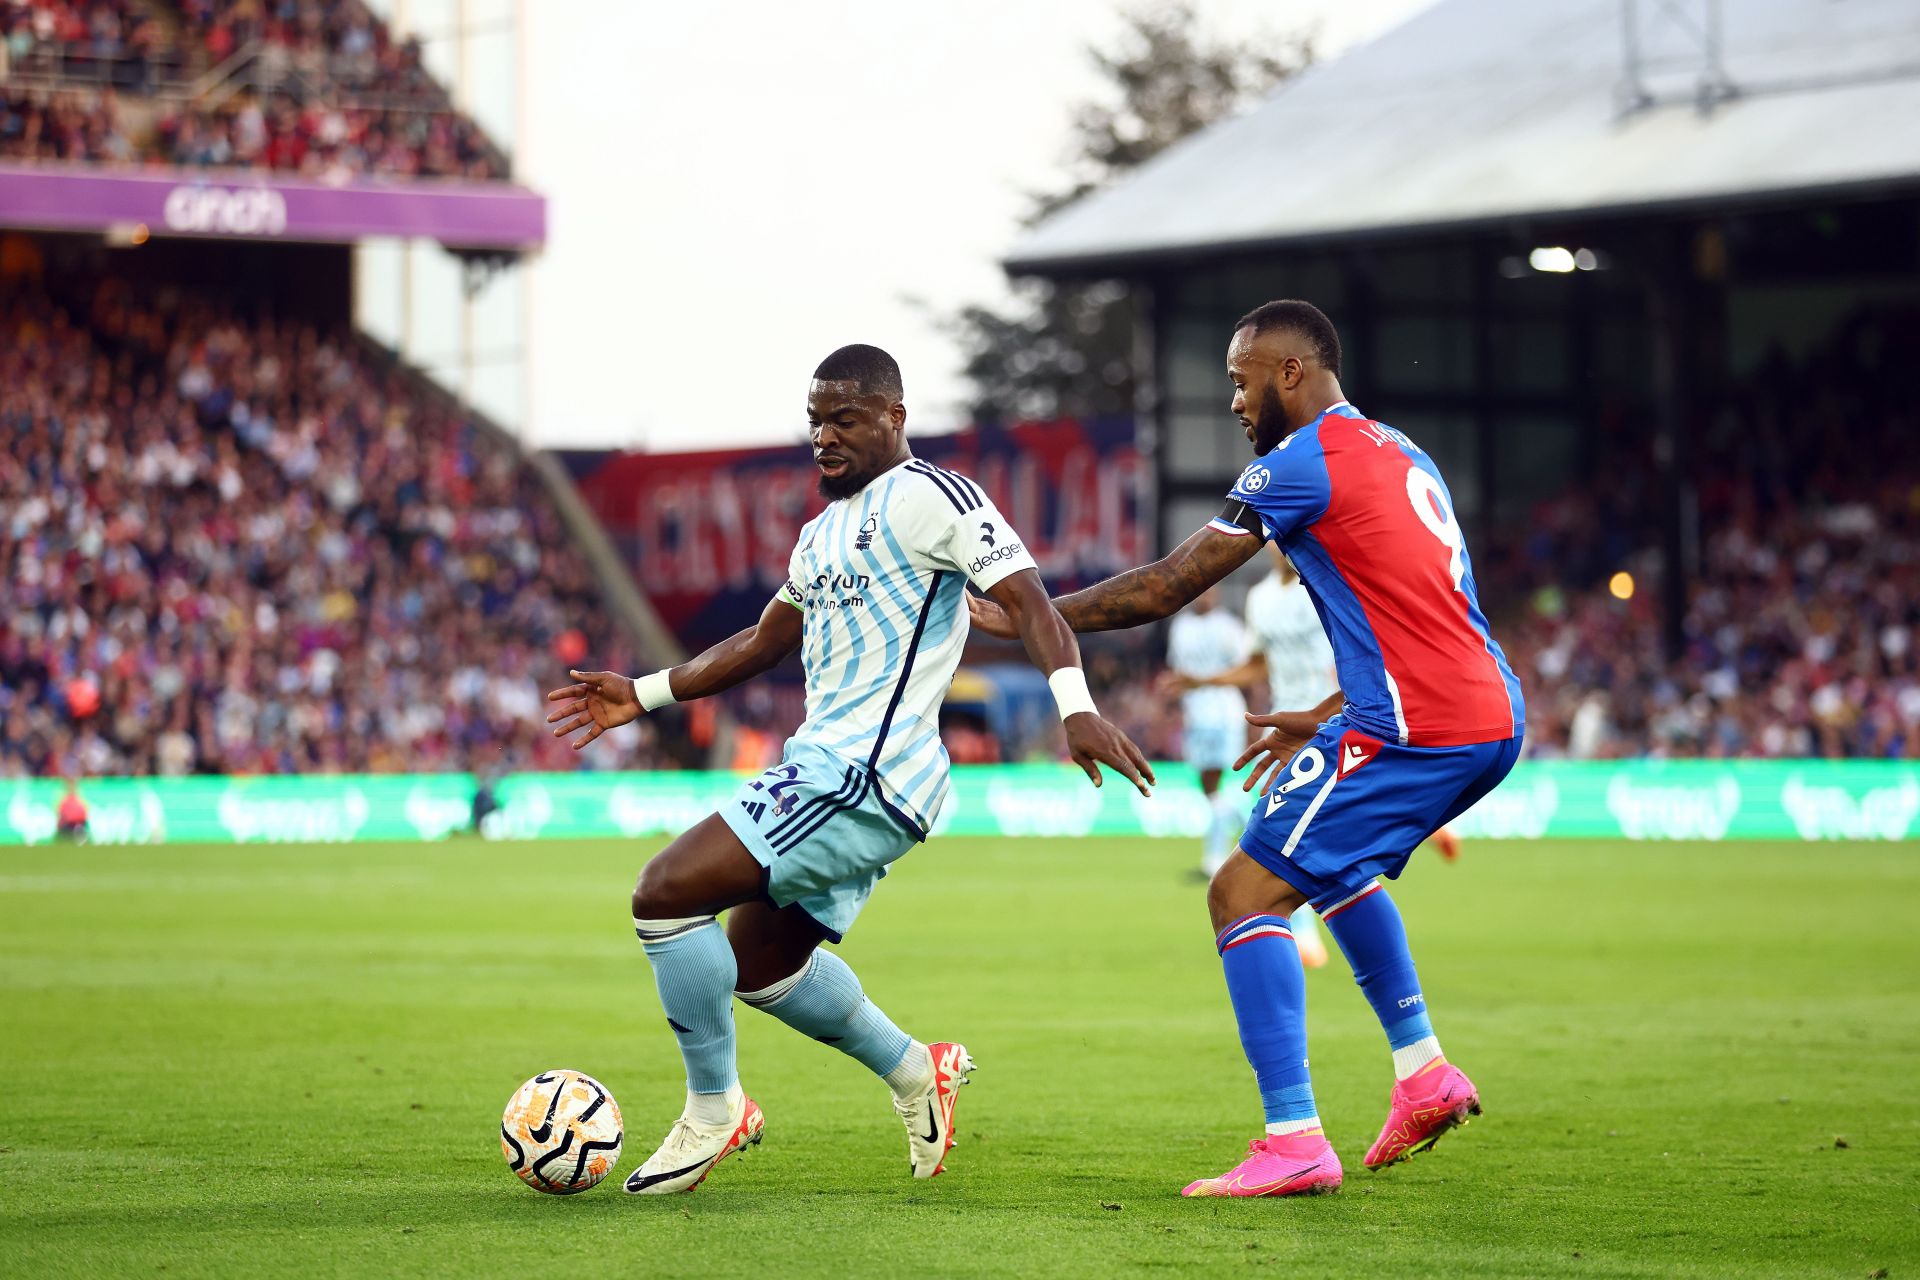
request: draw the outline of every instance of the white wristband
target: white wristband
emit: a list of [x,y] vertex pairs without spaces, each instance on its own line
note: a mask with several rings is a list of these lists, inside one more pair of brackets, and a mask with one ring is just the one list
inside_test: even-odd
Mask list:
[[1097,715],[1096,708],[1089,692],[1084,672],[1081,668],[1068,666],[1057,669],[1047,679],[1056,701],[1062,721],[1074,714],[1084,712]]
[[644,711],[650,712],[661,707],[674,704],[677,700],[671,691],[668,671],[661,670],[635,680],[635,694]]

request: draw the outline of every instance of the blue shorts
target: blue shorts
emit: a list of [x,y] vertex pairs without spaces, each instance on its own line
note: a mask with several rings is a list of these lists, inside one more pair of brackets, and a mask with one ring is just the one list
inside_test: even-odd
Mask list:
[[1183,758],[1189,766],[1200,771],[1214,769],[1230,771],[1247,744],[1247,729],[1244,721],[1236,716],[1233,720],[1199,721],[1189,719],[1183,731]]
[[836,943],[850,927],[887,867],[919,842],[921,836],[891,814],[877,782],[863,763],[850,761],[809,742],[789,742],[781,764],[743,786],[720,811],[724,821],[766,871],[767,894],[778,908],[798,904]]
[[1413,850],[1437,829],[1459,815],[1502,782],[1520,753],[1522,737],[1456,747],[1415,748],[1384,742],[1349,726],[1337,715],[1326,722],[1259,799],[1239,843],[1244,852],[1304,894],[1320,910],[1363,889],[1376,877],[1398,878]]

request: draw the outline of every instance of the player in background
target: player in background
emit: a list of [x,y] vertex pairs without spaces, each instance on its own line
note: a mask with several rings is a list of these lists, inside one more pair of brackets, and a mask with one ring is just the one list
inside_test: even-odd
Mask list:
[[79,793],[77,777],[71,775],[65,779],[65,790],[56,810],[57,835],[75,842],[86,842],[89,831],[89,817],[87,804]]
[[1245,663],[1248,652],[1248,634],[1236,616],[1221,606],[1218,589],[1203,592],[1191,609],[1174,616],[1169,627],[1167,657],[1171,682],[1179,685],[1183,723],[1183,754],[1187,764],[1195,770],[1210,807],[1210,819],[1203,845],[1202,870],[1209,879],[1226,860],[1245,815],[1243,798],[1220,788],[1221,775],[1232,766],[1247,744],[1246,707],[1239,685],[1208,680]]
[[[1173,686],[1230,684],[1238,687],[1267,684],[1270,709],[1317,706],[1339,687],[1332,648],[1309,593],[1277,543],[1266,544],[1272,570],[1248,591],[1245,620],[1254,646],[1246,661],[1230,670]],[[1322,968],[1329,958],[1317,917],[1308,903],[1295,910],[1289,921],[1305,968]],[[1448,862],[1457,859],[1462,841],[1451,827],[1443,825],[1430,837],[1439,855]]]
[[[647,863],[631,896],[632,916],[688,1072],[685,1108],[656,1152],[625,1182],[627,1192],[649,1194],[691,1190],[728,1154],[760,1140],[765,1119],[736,1076],[733,997],[858,1060],[886,1082],[908,1135],[911,1173],[922,1179],[940,1173],[952,1137],[954,1095],[973,1065],[963,1044],[914,1040],[875,1006],[848,965],[818,943],[841,940],[888,866],[925,837],[948,793],[949,762],[938,731],[938,711],[966,643],[968,581],[992,598],[1054,690],[1072,757],[1098,787],[1104,763],[1147,792],[1152,770],[1136,746],[1093,710],[1073,634],[1058,615],[1018,534],[972,481],[911,456],[899,368],[884,351],[860,344],[835,351],[816,369],[807,400],[812,450],[827,508],[801,530],[786,582],[753,625],[680,666],[635,679],[608,672],[572,672],[575,683],[549,693],[555,736],[577,734],[575,749],[659,706],[718,693],[765,672],[800,650],[806,679],[806,718],[775,766]],[[930,977],[939,981],[942,953],[934,947],[925,956]]]
[[[1308,1070],[1302,965],[1287,917],[1303,903],[1312,903],[1338,942],[1386,1033],[1395,1069],[1389,1117],[1364,1160],[1373,1169],[1421,1152],[1481,1108],[1473,1083],[1441,1054],[1398,911],[1378,877],[1397,878],[1416,844],[1497,786],[1519,755],[1525,725],[1521,690],[1479,607],[1471,563],[1449,493],[1432,459],[1405,434],[1361,414],[1341,392],[1339,340],[1328,317],[1309,304],[1290,300],[1265,303],[1238,322],[1227,353],[1233,407],[1257,455],[1235,484],[1221,514],[1162,559],[1056,601],[1065,619],[1079,632],[1131,627],[1168,617],[1252,558],[1263,543],[1276,541],[1300,572],[1332,643],[1340,688],[1312,709],[1248,717],[1268,730],[1236,763],[1254,766],[1245,786],[1262,789],[1241,842],[1209,886],[1209,910],[1243,1047],[1255,1071],[1267,1127],[1236,1168],[1185,1187],[1188,1196],[1268,1196],[1335,1190],[1344,1174],[1321,1126]],[[999,607],[980,601],[975,622],[990,634],[1009,634]]]

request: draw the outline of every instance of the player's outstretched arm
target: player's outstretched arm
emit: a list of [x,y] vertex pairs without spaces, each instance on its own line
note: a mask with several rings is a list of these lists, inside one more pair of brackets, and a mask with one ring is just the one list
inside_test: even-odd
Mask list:
[[770,669],[800,647],[804,619],[800,609],[777,596],[768,603],[758,623],[709,648],[686,663],[636,680],[613,672],[570,672],[576,683],[549,692],[547,700],[562,704],[546,718],[557,738],[584,729],[584,733],[570,744],[579,751],[607,731],[667,704],[718,694]]
[[[1257,537],[1229,535],[1210,526],[1200,529],[1159,561],[1118,575],[1053,602],[1073,632],[1086,633],[1129,628],[1168,618],[1251,559],[1260,549]],[[1011,640],[1017,633],[1005,611],[976,600],[969,604],[974,625],[989,634]]]
[[1171,671],[1164,673],[1159,683],[1162,694],[1176,694],[1203,687],[1226,687],[1259,688],[1266,683],[1269,674],[1264,653],[1256,652],[1240,664],[1214,675],[1202,677],[1189,676]]
[[987,588],[989,596],[1010,620],[1034,665],[1047,676],[1061,707],[1071,757],[1085,770],[1096,788],[1103,783],[1099,765],[1104,764],[1128,778],[1146,796],[1155,777],[1145,755],[1126,735],[1095,712],[1080,669],[1080,653],[1072,631],[1054,607],[1036,570],[1022,569]]

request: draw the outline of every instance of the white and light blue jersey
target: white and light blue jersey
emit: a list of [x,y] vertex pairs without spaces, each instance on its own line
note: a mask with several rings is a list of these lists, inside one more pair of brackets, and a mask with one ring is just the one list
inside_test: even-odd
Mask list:
[[918,459],[908,459],[848,498],[835,501],[801,531],[781,597],[806,612],[801,653],[806,677],[806,719],[793,738],[820,746],[862,768],[850,773],[843,805],[863,803],[867,788],[877,786],[884,805],[923,838],[948,794],[950,761],[939,734],[939,709],[960,659],[969,628],[965,598],[967,581],[984,591],[1019,570],[1037,567],[1016,533],[973,481]]
[[1306,587],[1297,579],[1288,584],[1277,572],[1268,575],[1249,590],[1246,603],[1247,623],[1253,638],[1264,652],[1272,702],[1271,711],[1297,711],[1315,708],[1338,688],[1333,649]]
[[[1171,620],[1168,639],[1168,666],[1181,675],[1197,678],[1214,677],[1246,661],[1249,650],[1245,629],[1237,618],[1224,608],[1217,607],[1205,613],[1182,611]],[[1189,690],[1182,698],[1183,716],[1188,727],[1227,727],[1240,732],[1246,707],[1241,689],[1230,686],[1208,686]]]

